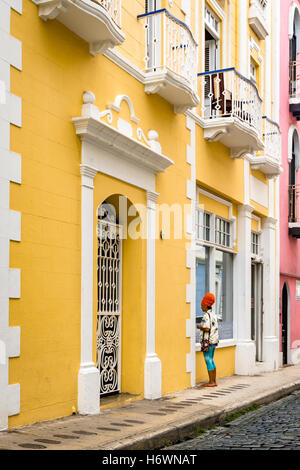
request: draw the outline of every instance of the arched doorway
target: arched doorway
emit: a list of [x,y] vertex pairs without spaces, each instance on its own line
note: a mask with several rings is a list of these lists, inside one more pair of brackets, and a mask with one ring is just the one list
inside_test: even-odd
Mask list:
[[[115,194],[108,197],[97,209],[97,318],[96,343],[97,347],[96,362],[100,375],[100,398],[122,393],[139,394],[142,390],[139,383],[140,379],[136,380],[136,370],[141,369],[144,358],[141,352],[142,344],[145,333],[141,327],[143,323],[141,304],[143,300],[142,294],[141,277],[143,258],[143,238],[134,235],[139,235],[142,224],[139,213],[127,197],[119,194]],[[136,232],[131,232],[134,225]]]
[[121,349],[121,296],[122,292],[121,285],[122,259],[122,228],[117,222],[116,213],[113,206],[109,204],[105,201],[98,209],[97,242],[97,274],[98,296],[97,321],[97,364],[100,374],[100,396],[116,393],[120,393],[121,379],[120,375]]
[[282,347],[283,361],[283,365],[284,365],[288,364],[288,335],[289,333],[288,328],[289,306],[289,293],[287,283],[285,282],[283,286],[282,293]]

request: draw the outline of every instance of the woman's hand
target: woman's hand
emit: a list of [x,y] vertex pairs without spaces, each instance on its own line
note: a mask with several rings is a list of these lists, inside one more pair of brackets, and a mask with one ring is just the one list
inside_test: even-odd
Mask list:
[[205,332],[209,332],[211,330],[208,328],[204,328],[199,325],[198,324],[197,328],[200,329]]

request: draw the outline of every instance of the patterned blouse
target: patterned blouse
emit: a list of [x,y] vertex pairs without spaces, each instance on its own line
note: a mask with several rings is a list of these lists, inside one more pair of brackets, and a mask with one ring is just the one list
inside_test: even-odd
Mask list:
[[[204,328],[211,328],[209,340],[209,344],[217,346],[219,342],[218,323],[217,318],[214,312],[210,310],[210,311],[204,313],[200,326]],[[203,338],[203,334],[206,333],[206,337],[207,337],[207,333],[201,330],[200,337],[200,342],[201,342]]]

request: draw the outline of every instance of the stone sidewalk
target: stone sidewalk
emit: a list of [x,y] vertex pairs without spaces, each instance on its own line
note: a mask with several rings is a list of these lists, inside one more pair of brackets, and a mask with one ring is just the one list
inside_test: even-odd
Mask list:
[[219,379],[217,388],[204,388],[200,386],[168,395],[155,401],[141,400],[128,404],[104,410],[99,416],[81,416],[77,415],[0,432],[0,449],[19,450],[29,449],[66,450],[150,450],[162,448],[167,445],[178,442],[192,436],[198,430],[217,424],[221,424],[226,417],[232,413],[248,407],[255,403],[260,404],[267,404],[296,390],[300,390],[300,365],[283,368],[276,372],[259,374],[251,377],[241,376],[233,376]]

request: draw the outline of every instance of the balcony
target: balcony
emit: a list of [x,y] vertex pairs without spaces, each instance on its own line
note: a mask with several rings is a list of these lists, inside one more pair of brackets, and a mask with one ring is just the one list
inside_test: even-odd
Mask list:
[[251,81],[243,76],[234,68],[207,72],[198,74],[200,78],[201,94],[201,108],[200,112],[203,120],[204,134],[204,138],[211,142],[219,141],[231,149],[231,156],[234,158],[241,157],[248,153],[253,153],[264,149],[264,144],[262,140],[262,100],[259,95],[256,85]]
[[265,39],[268,34],[267,23],[266,18],[267,0],[250,0],[250,5],[248,18],[250,27],[251,27],[258,37],[261,40]]
[[300,61],[290,61],[290,72],[289,91],[289,95],[290,111],[299,122],[300,118]]
[[139,19],[143,20],[146,34],[146,51],[145,90],[147,94],[158,94],[170,103],[174,105],[174,111],[178,113],[182,113],[189,109],[196,107],[199,103],[199,98],[197,94],[197,44],[188,26],[174,17],[165,9],[137,16]]
[[281,161],[281,132],[278,124],[265,116],[262,119],[262,128],[264,147],[264,151],[257,152],[255,157],[253,158],[253,162],[251,165],[253,169],[258,169],[261,171],[269,178],[278,176],[282,172]]
[[296,238],[300,238],[300,228],[299,205],[300,185],[290,185],[289,188],[289,234],[294,237]]
[[108,49],[120,44],[124,41],[125,37],[121,29],[121,0],[33,0],[35,4],[39,7],[39,16],[45,21],[50,20],[55,18],[83,39],[89,43],[90,47],[90,52],[94,55],[103,53]]

